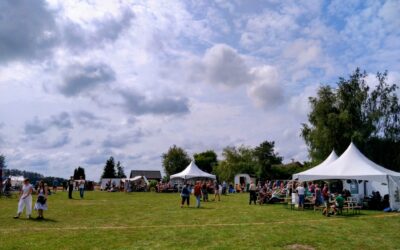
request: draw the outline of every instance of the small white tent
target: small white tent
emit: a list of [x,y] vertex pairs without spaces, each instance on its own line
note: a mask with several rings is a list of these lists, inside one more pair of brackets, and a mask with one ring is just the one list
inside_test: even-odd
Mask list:
[[341,179],[350,179],[376,181],[387,184],[389,189],[390,205],[392,209],[400,209],[400,196],[399,192],[400,182],[400,173],[389,170],[374,163],[362,154],[352,142],[344,153],[336,160],[328,164],[321,166],[317,166],[304,172],[293,175],[293,179],[298,179],[299,181],[318,180]]
[[216,179],[216,176],[203,171],[199,169],[197,165],[193,161],[181,172],[170,176],[170,179],[180,178],[183,179],[200,178],[205,178]]

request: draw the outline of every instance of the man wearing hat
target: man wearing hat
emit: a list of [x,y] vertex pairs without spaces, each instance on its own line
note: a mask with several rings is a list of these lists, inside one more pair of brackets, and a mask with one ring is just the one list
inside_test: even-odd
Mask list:
[[22,213],[25,207],[25,209],[27,218],[31,219],[32,205],[32,194],[33,188],[28,178],[27,177],[24,181],[24,183],[20,192],[20,196],[18,206],[18,211],[16,216],[13,217],[16,219],[18,219]]

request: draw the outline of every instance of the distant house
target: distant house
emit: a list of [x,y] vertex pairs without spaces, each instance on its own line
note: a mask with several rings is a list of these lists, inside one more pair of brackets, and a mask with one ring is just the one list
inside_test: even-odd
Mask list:
[[160,181],[162,179],[161,172],[156,170],[132,170],[130,174],[130,178],[132,178],[136,176],[144,176],[149,180],[155,180]]

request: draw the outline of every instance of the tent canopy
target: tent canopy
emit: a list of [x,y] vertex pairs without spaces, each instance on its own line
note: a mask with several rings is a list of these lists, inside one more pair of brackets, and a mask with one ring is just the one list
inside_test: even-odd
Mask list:
[[207,178],[216,179],[216,176],[203,171],[199,169],[197,165],[193,161],[181,172],[170,176],[171,179],[180,178],[184,179],[199,178]]
[[[329,169],[328,165],[332,163],[339,158],[334,150],[332,150],[331,154],[321,163],[318,165],[312,168],[302,172],[293,175],[293,179],[297,179],[304,181],[313,180],[317,177],[322,175],[328,173]],[[312,179],[307,178],[307,177],[313,178]],[[308,179],[304,180],[303,180],[304,178]]]
[[376,164],[362,154],[352,142],[344,153],[334,161],[333,151],[331,154],[324,162],[317,166],[306,171],[299,173],[293,175],[293,179],[297,179],[300,181],[319,180],[336,179],[347,179],[368,180],[388,183],[388,176],[400,176],[400,173],[394,172]]

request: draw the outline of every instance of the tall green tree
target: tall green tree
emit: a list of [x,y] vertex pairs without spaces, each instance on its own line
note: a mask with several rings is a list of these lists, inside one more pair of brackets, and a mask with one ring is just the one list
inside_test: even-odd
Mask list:
[[[371,90],[366,82],[367,74],[357,68],[347,79],[343,78],[339,78],[336,89],[328,86],[324,86],[319,89],[316,97],[310,97],[311,110],[308,116],[308,124],[303,124],[302,135],[308,147],[310,157],[314,163],[322,162],[334,148],[340,155],[345,150],[352,140],[363,152],[371,152],[366,156],[372,159],[376,159],[373,154],[378,148],[383,146],[388,148],[384,152],[390,152],[393,145],[399,143],[400,139],[400,106],[396,92],[398,87],[394,84],[391,85],[387,83],[387,72],[383,73],[377,73],[378,85]],[[392,161],[387,163],[386,167],[395,167],[400,165],[399,162]],[[389,158],[394,160],[394,156]]]
[[197,166],[202,170],[209,173],[213,172],[213,168],[218,164],[217,155],[213,150],[207,150],[207,151],[195,154],[194,155],[194,159]]
[[117,172],[117,177],[120,178],[126,178],[126,176],[124,172],[124,168],[121,164],[120,161],[118,161],[116,166]]
[[253,152],[258,164],[257,165],[257,170],[256,170],[258,178],[264,179],[271,178],[271,171],[272,165],[278,164],[282,164],[282,157],[281,157],[274,151],[275,143],[274,141],[268,142],[270,141],[265,141],[255,148]]
[[162,164],[166,174],[169,176],[179,172],[183,170],[190,164],[191,160],[190,158],[185,150],[175,145],[172,145],[167,152],[162,154]]
[[228,147],[224,148],[222,154],[223,160],[219,162],[218,166],[215,168],[215,172],[221,181],[233,181],[235,175],[239,173],[256,174],[257,168],[257,159],[254,154],[254,150],[251,147],[241,146],[237,148],[235,147]]
[[82,175],[83,179],[86,179],[85,173],[85,169],[79,166],[79,167],[74,170],[74,175],[73,175],[75,180],[81,179],[80,178]]
[[106,162],[105,166],[104,167],[103,173],[101,177],[104,178],[115,178],[117,177],[115,167],[115,162],[113,157],[111,156]]

